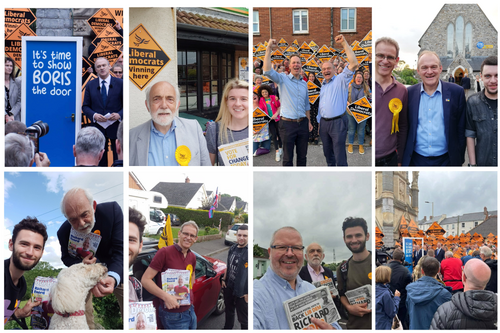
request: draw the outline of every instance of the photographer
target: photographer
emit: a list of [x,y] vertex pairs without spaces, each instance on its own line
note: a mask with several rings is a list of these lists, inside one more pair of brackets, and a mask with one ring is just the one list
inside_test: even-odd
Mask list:
[[34,154],[34,145],[27,136],[15,133],[10,133],[5,136],[5,167],[31,167],[34,162],[37,167],[50,167],[50,161],[48,157],[45,153],[41,152]]
[[10,121],[5,124],[5,135],[9,134],[10,133],[25,133],[25,132],[27,128],[25,124],[19,121],[15,120],[11,121]]

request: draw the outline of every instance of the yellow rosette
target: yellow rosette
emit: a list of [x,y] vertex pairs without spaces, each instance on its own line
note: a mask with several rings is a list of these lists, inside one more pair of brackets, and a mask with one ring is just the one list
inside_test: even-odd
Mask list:
[[399,113],[402,109],[402,104],[401,100],[397,98],[392,98],[394,99],[391,99],[388,106],[389,106],[389,110],[393,113],[392,125],[391,134],[395,132],[399,132],[398,121],[399,123]]
[[188,147],[184,145],[180,146],[176,149],[175,156],[178,163],[182,166],[188,166],[189,163],[191,159],[191,153]]

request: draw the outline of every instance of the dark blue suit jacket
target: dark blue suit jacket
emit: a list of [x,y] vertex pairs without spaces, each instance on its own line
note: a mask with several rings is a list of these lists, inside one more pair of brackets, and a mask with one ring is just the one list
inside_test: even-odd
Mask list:
[[[465,130],[466,101],[463,88],[455,84],[441,81],[442,87],[442,95],[445,130],[445,134],[448,144],[448,153],[450,161],[450,166],[461,166],[464,162],[465,151],[466,145]],[[420,102],[420,94],[422,83],[419,83],[408,88],[408,135],[402,165],[409,166],[416,142],[419,106]]]
[[93,122],[93,117],[95,113],[105,115],[108,113],[118,113],[123,121],[123,83],[122,79],[111,76],[110,86],[107,93],[106,105],[103,105],[99,83],[99,78],[90,81],[86,86],[82,110],[85,115],[91,120],[93,125],[101,130],[105,137],[115,140],[117,137],[117,130],[119,125],[119,121],[117,121],[112,125],[105,129],[99,125]]
[[[123,282],[123,214],[119,205],[115,202],[109,202],[96,205],[94,229],[90,232],[94,233],[95,230],[99,230],[102,237],[96,253],[97,262],[105,263],[109,271],[115,272],[119,274],[122,284]],[[68,267],[82,262],[81,259],[72,257],[68,251],[68,245],[71,226],[67,219],[58,230],[57,234],[61,247],[61,258],[64,264]]]

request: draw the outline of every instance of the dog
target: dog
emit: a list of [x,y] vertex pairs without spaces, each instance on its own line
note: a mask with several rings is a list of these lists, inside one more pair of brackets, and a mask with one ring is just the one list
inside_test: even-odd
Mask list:
[[88,293],[101,279],[107,277],[107,268],[100,264],[86,264],[80,263],[64,269],[59,274],[57,278],[57,282],[50,290],[51,305],[54,310],[54,314],[51,319],[49,329],[74,330],[89,330],[85,315],[85,304]]

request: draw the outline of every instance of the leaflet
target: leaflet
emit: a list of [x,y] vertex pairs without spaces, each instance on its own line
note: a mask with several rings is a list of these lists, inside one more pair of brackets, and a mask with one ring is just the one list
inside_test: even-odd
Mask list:
[[40,301],[41,303],[39,306],[33,307],[31,315],[30,323],[33,329],[48,329],[52,315],[55,313],[50,303],[50,297],[49,295],[51,287],[57,283],[57,279],[49,277],[39,277],[41,276],[35,278],[35,280],[33,284],[31,296],[32,302]]
[[346,291],[345,295],[351,305],[358,304],[362,304],[367,303],[367,309],[372,309],[371,303],[371,285],[367,284],[352,290]]
[[152,301],[147,302],[133,302],[129,303],[129,330],[157,330],[156,317],[156,310],[153,305]]
[[100,235],[93,233],[85,234],[78,231],[71,227],[68,246],[68,251],[71,256],[76,258],[83,259],[91,253],[94,257],[102,237]]
[[162,285],[162,289],[168,293],[172,295],[182,297],[182,299],[178,301],[179,305],[191,305],[190,294],[190,274],[191,274],[189,270],[183,270],[169,269],[166,271],[161,273]]
[[311,283],[316,287],[327,286],[329,289],[332,296],[338,296],[338,291],[331,277],[322,281],[315,282]]

